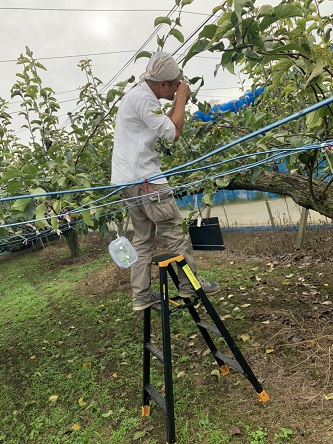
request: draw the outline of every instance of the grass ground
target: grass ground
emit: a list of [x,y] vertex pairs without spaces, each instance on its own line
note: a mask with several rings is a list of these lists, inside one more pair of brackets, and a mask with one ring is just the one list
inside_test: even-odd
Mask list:
[[[221,377],[204,341],[186,312],[177,312],[171,316],[171,328],[177,444],[236,444],[331,444],[333,440],[333,387],[331,378],[333,331],[332,317],[333,283],[329,230],[323,230],[308,235],[308,244],[303,252],[292,253],[293,233],[233,233],[225,235],[227,249],[223,252],[195,252],[202,277],[220,282],[224,290],[210,299],[271,398],[267,404],[260,403],[252,386],[241,374],[233,371],[225,377]],[[0,443],[82,444],[87,443],[127,444],[131,443],[154,444],[167,442],[164,416],[153,403],[151,417],[141,418],[142,384],[142,313],[132,313],[128,270],[121,270],[113,264],[107,252],[107,243],[94,235],[82,240],[83,256],[77,260],[67,259],[68,251],[63,241],[55,242],[43,250],[18,253],[1,258],[0,307],[0,347],[1,353],[0,376]],[[155,359],[152,363],[152,381],[163,392],[164,379],[160,366]],[[153,313],[153,329],[156,342],[160,340],[160,320],[157,313]],[[153,271],[153,282],[158,289],[157,270]],[[218,341],[221,351],[226,352],[223,341]]]

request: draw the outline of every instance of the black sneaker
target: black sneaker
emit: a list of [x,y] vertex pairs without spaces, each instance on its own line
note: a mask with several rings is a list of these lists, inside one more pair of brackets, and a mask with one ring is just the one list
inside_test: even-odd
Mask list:
[[[220,291],[221,290],[221,286],[217,283],[213,282],[209,282],[204,279],[201,277],[197,277],[197,279],[201,286],[203,290],[207,295],[211,295],[216,293]],[[189,289],[184,291],[180,289],[179,295],[182,297],[188,297],[192,296],[196,294],[194,290],[195,289]]]
[[209,282],[204,279],[200,277],[198,277],[198,280],[201,286],[206,294],[214,294],[220,291],[221,290],[221,286],[217,283],[213,282]]
[[133,310],[136,311],[143,310],[149,307],[154,304],[159,303],[161,299],[160,293],[156,292],[157,291],[152,291],[148,296],[142,297],[138,297],[134,298],[133,303]]

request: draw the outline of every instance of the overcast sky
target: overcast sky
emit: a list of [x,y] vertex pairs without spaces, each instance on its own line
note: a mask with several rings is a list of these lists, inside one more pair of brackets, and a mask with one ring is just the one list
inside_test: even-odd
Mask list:
[[[20,54],[25,52],[26,45],[34,52],[34,56],[47,67],[47,72],[41,74],[44,86],[50,86],[56,93],[57,100],[61,102],[60,123],[66,120],[67,112],[75,110],[78,93],[78,87],[84,85],[87,79],[77,66],[78,61],[86,57],[91,58],[93,62],[93,73],[106,84],[117,75],[140,47],[151,37],[154,30],[154,19],[158,16],[166,16],[175,4],[174,0],[147,0],[140,2],[136,0],[63,0],[0,0],[0,22],[2,37],[2,43],[0,49],[0,67],[1,71],[0,96],[11,102],[9,112],[17,113],[20,109],[17,97],[10,101],[10,90],[15,82],[15,75],[21,68],[14,62]],[[208,54],[203,57],[197,57],[185,66],[185,74],[189,77],[204,75],[205,85],[200,96],[201,100],[219,99],[222,103],[240,96],[239,86],[244,79],[246,87],[250,85],[243,76],[233,76],[221,69],[215,79],[213,73],[219,58],[217,54]],[[219,4],[219,0],[194,0],[193,4],[186,6],[184,10],[189,12],[182,15],[182,32],[186,38],[199,28],[208,17],[213,7]],[[115,82],[123,80],[134,74],[137,78],[145,69],[148,59],[143,58],[131,64],[116,78]],[[165,50],[173,54],[181,44],[174,38],[169,40]],[[325,0],[321,9],[323,14],[331,14],[333,10],[333,1]],[[143,49],[150,51],[157,50],[156,35]],[[76,9],[111,9],[123,11],[67,11],[71,8]],[[47,8],[68,9],[55,11],[26,10],[22,8]],[[277,0],[257,0],[256,4],[263,3],[278,4]],[[175,54],[179,56],[190,46],[190,42]],[[165,27],[158,32],[160,36],[169,28]]]

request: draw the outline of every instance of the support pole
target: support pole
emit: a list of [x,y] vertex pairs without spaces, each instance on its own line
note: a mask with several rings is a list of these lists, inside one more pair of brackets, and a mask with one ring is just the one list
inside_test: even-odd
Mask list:
[[302,207],[302,209],[300,223],[296,240],[296,246],[295,244],[296,249],[300,249],[303,247],[304,243],[305,236],[309,211],[309,209]]

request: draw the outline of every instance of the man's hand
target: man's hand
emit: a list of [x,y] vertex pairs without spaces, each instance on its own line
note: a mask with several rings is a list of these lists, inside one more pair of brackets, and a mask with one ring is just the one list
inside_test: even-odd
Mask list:
[[185,115],[185,106],[189,99],[191,95],[191,91],[189,86],[186,81],[182,81],[179,85],[177,89],[176,95],[176,99],[174,104],[170,111],[169,116],[175,125],[176,129],[176,134],[175,141],[177,141],[181,134],[183,128]]
[[178,87],[177,89],[176,96],[176,101],[179,100],[181,100],[185,102],[183,103],[187,103],[191,95],[191,91],[189,86],[187,82],[186,81],[182,81]]

